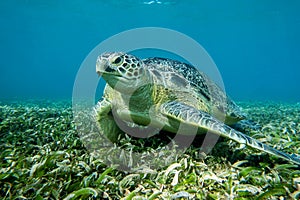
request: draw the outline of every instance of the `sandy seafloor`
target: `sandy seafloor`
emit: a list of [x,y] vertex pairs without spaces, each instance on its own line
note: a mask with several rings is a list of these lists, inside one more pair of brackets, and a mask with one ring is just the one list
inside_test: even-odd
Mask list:
[[[209,155],[199,156],[197,147],[192,146],[172,164],[156,171],[136,173],[124,172],[108,167],[99,159],[90,155],[83,145],[76,131],[76,125],[73,120],[71,102],[67,101],[28,100],[24,101],[4,101],[0,102],[0,132],[1,136],[0,199],[143,199],[300,199],[300,170],[298,166],[262,152],[248,148],[238,149],[239,145],[229,140],[220,140]],[[240,106],[244,109],[251,119],[259,123],[263,128],[259,131],[251,131],[247,134],[284,152],[300,154],[300,102],[295,104],[267,102],[239,102]]]

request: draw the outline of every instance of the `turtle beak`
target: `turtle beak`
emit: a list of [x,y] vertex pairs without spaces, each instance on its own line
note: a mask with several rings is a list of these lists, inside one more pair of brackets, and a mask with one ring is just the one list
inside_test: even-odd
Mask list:
[[96,64],[96,72],[98,75],[98,77],[102,76],[103,72],[105,72],[105,71],[108,66],[107,64],[108,62],[107,60],[102,58],[101,60],[100,55],[97,59]]

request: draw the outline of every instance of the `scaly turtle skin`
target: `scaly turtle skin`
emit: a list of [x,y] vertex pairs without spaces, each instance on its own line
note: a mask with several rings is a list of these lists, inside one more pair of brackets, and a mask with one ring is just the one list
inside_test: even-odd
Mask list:
[[[300,159],[295,155],[289,155],[266,145],[236,130],[229,126],[247,118],[238,107],[217,85],[204,74],[191,65],[176,61],[162,58],[148,58],[142,60],[134,56],[120,52],[115,52],[111,53],[103,53],[98,57],[96,65],[96,72],[103,77],[107,84],[105,89],[103,99],[97,105],[95,110],[100,129],[114,142],[121,131],[119,127],[120,123],[125,126],[138,127],[141,129],[150,125],[158,130],[163,130],[168,132],[177,133],[181,125],[188,127],[192,130],[196,130],[197,134],[204,134],[210,132],[262,151],[269,153],[300,165]],[[189,135],[194,133],[187,131],[181,134]]]

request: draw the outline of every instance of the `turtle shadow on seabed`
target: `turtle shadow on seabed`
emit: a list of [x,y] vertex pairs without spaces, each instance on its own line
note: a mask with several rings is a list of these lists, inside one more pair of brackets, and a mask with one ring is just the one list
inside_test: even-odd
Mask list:
[[[176,134],[169,132],[161,130],[157,134],[153,134],[148,137],[138,137],[137,132],[141,135],[141,132],[135,130],[131,127],[127,129],[127,133],[120,131],[118,136],[112,140],[108,138],[112,143],[121,148],[124,148],[124,144],[129,144],[133,146],[133,151],[141,153],[149,151],[149,149],[155,149],[162,148],[172,143],[176,149],[184,151],[191,147],[193,150],[197,150],[199,154],[206,155],[212,152],[217,141],[224,141],[224,138],[219,138],[219,136],[211,133],[198,135],[184,135]],[[227,148],[229,152],[229,146],[228,144],[226,150]],[[130,133],[130,129],[133,129],[131,132]],[[224,147],[225,142],[222,146]],[[106,137],[108,136],[103,136]]]

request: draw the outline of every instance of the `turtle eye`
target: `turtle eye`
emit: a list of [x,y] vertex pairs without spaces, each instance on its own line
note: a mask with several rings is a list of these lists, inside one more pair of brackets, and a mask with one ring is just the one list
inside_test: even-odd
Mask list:
[[119,56],[119,57],[116,58],[113,62],[113,64],[120,65],[122,63],[123,59],[123,58]]

